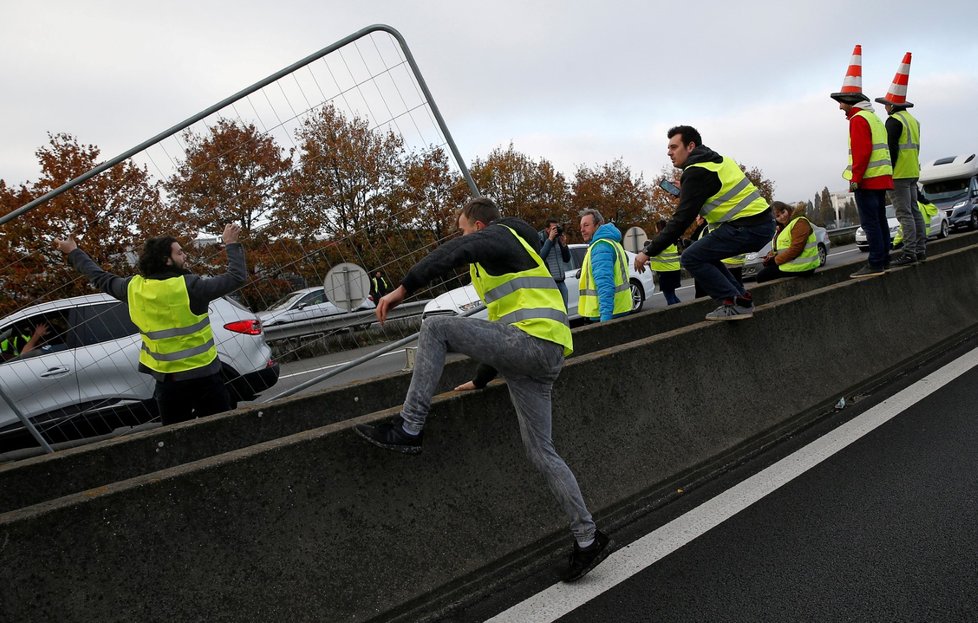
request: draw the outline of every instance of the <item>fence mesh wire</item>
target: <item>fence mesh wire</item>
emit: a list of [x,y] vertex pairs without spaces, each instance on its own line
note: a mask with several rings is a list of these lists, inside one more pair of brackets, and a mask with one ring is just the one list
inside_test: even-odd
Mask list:
[[[19,428],[13,408],[34,419],[46,440],[53,441],[105,432],[119,426],[154,419],[151,378],[136,371],[139,338],[123,306],[101,296],[50,245],[51,238],[73,235],[82,249],[107,270],[123,276],[133,275],[143,240],[154,236],[173,235],[190,254],[192,271],[202,275],[222,273],[227,265],[219,234],[227,222],[241,223],[249,273],[249,281],[216,311],[212,304],[212,325],[229,327],[216,333],[220,358],[229,366],[228,381],[266,365],[271,344],[272,358],[285,361],[400,339],[417,330],[423,301],[465,284],[467,276],[461,272],[414,295],[404,307],[406,318],[380,326],[373,321],[375,274],[392,287],[433,248],[455,233],[457,209],[471,193],[434,113],[397,40],[388,31],[371,32],[232,103],[0,227],[3,243],[3,297],[0,301],[4,354],[0,382],[7,400],[0,400],[0,444]],[[68,135],[53,135],[49,149],[40,151],[43,173],[38,183],[3,189],[5,214],[98,164],[98,149],[77,143]],[[369,276],[353,285],[373,294],[349,313],[322,288],[329,270],[347,262],[364,268]],[[255,314],[264,321],[264,335],[252,335]]]

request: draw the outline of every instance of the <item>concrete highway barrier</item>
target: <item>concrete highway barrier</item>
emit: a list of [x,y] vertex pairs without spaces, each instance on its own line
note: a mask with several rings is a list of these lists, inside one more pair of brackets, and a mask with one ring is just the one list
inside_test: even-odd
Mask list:
[[[564,522],[545,485],[525,460],[505,385],[497,382],[482,392],[443,395],[434,401],[422,456],[406,457],[367,446],[352,433],[352,425],[395,414],[405,376],[330,392],[209,419],[66,452],[75,466],[94,463],[86,479],[101,470],[100,485],[32,498],[8,497],[0,521],[0,620],[348,621],[433,619],[452,602],[543,565],[556,564],[571,544]],[[807,280],[785,280],[754,289],[760,305],[753,320],[733,323],[702,322],[707,302],[686,304],[574,332],[579,354],[569,360],[555,388],[554,425],[556,446],[572,466],[598,523],[613,529],[672,491],[711,476],[740,454],[758,448],[830,409],[839,397],[861,391],[918,358],[978,332],[978,248],[963,235],[945,247],[932,244],[930,261],[858,283],[830,270]],[[37,476],[58,456],[33,459],[0,470],[0,488],[17,481],[19,468]],[[214,434],[220,422],[237,447],[215,452]],[[909,321],[914,329],[899,351],[893,328]],[[464,362],[450,372],[448,386],[471,373]],[[337,422],[323,416],[330,395],[330,412],[357,416]],[[134,474],[124,463],[143,462]]]

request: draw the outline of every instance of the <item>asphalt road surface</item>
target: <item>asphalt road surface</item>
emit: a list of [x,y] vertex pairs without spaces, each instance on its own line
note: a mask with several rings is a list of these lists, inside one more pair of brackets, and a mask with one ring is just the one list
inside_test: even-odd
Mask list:
[[973,341],[854,405],[850,405],[803,434],[612,536],[621,547],[579,584],[554,584],[554,572],[541,574],[450,619],[455,622],[484,621],[495,623],[620,623],[660,621],[978,621],[978,422],[974,408],[978,384],[978,352]]

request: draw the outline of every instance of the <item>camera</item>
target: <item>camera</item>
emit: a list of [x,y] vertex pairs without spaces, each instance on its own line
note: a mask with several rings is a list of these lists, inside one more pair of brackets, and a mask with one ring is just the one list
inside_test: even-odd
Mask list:
[[563,235],[564,231],[563,226],[559,224],[558,224],[556,228],[557,235],[559,236]]

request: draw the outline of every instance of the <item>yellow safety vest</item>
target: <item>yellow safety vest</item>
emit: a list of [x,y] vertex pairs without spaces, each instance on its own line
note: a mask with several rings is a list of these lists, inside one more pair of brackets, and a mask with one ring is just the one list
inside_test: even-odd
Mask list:
[[919,149],[920,135],[919,122],[905,109],[890,115],[901,122],[902,128],[899,140],[899,149],[897,161],[893,165],[893,171],[892,175],[894,179],[910,179],[919,178],[920,173],[919,156]]
[[[721,262],[727,266],[735,267],[743,266],[746,262],[747,253],[741,254],[722,259]],[[701,238],[710,233],[720,225],[718,224],[712,226],[708,225],[703,231],[700,236]]]
[[[864,178],[871,178],[892,175],[893,171],[890,161],[886,130],[883,124],[873,112],[861,110],[855,115],[862,117],[868,122],[871,132],[872,150],[867,168],[864,174]],[[845,180],[852,180],[852,162],[851,139],[850,135],[849,144],[848,165],[842,175]]]
[[181,276],[164,279],[147,279],[136,275],[129,283],[127,297],[130,318],[140,331],[142,342],[139,361],[149,369],[165,374],[183,372],[207,366],[218,356],[208,314],[197,315],[191,311],[185,277]]
[[784,272],[801,272],[815,269],[819,267],[820,261],[814,227],[805,217],[796,217],[779,233],[774,242],[775,252],[780,253],[788,249],[792,243],[791,231],[799,220],[806,220],[811,228],[802,253],[794,259],[779,265],[780,270]]
[[582,263],[578,312],[582,316],[586,318],[600,317],[600,305],[597,287],[592,270],[591,253],[597,244],[606,243],[611,245],[616,254],[614,277],[615,290],[612,315],[622,314],[631,311],[632,306],[631,293],[631,288],[628,277],[627,257],[623,248],[619,243],[608,239],[599,239],[590,245]]
[[659,255],[650,258],[650,268],[657,272],[667,272],[680,270],[680,254],[676,244],[672,244],[664,249]]
[[[929,236],[933,217],[937,214],[938,210],[937,206],[932,203],[925,203],[918,201],[917,206],[921,213],[925,228],[925,235]],[[899,226],[891,244],[895,246],[901,243],[904,238],[902,224]]]
[[16,335],[1,341],[0,344],[0,353],[5,353],[9,352],[14,357],[20,356],[21,349],[30,341],[31,337],[26,335]]
[[511,232],[536,262],[536,267],[523,271],[496,276],[490,274],[478,263],[470,264],[470,274],[473,285],[480,298],[487,307],[489,320],[511,324],[531,336],[563,345],[565,357],[573,352],[572,338],[564,302],[557,285],[543,261],[521,236],[507,226],[501,225]]
[[700,214],[709,223],[722,223],[759,214],[769,210],[769,206],[757,189],[745,175],[736,162],[724,156],[721,163],[707,162],[692,164],[687,167],[700,167],[716,173],[721,181],[721,189],[706,201],[700,210]]

